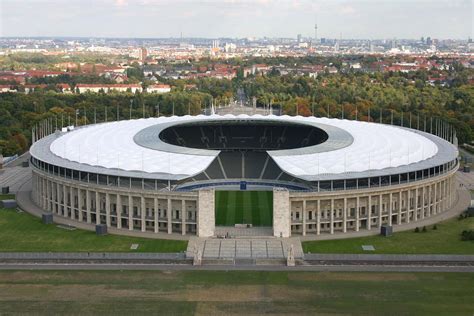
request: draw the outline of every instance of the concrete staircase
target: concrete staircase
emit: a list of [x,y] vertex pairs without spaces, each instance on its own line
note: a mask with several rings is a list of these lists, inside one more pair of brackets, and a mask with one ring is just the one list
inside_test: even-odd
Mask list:
[[241,264],[250,265],[264,265],[285,264],[289,249],[292,244],[295,259],[303,259],[303,251],[299,238],[276,238],[272,237],[262,238],[229,238],[225,239],[217,238],[206,238],[192,237],[189,241],[186,253],[186,258],[193,258],[199,252],[202,257],[202,264],[228,264],[237,265]]

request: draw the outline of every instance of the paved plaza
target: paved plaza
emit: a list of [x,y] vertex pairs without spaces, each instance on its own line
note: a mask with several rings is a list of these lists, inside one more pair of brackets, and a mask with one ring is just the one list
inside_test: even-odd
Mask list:
[[15,166],[11,166],[4,169],[0,170],[0,187],[8,186],[11,193],[15,193],[19,190],[23,183],[27,182],[31,177],[31,168],[27,167]]
[[238,237],[251,237],[272,236],[273,234],[273,227],[256,227],[246,228],[232,227],[228,227],[216,226],[215,231],[215,235],[225,237],[223,236]]
[[467,173],[463,172],[457,172],[457,179],[459,183],[465,187],[470,190],[473,190],[474,188],[474,172]]

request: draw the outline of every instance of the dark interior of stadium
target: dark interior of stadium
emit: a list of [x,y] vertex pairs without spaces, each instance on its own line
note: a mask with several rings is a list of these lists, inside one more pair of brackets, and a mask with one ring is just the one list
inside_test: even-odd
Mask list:
[[245,150],[258,151],[292,149],[313,146],[322,143],[328,139],[328,134],[321,129],[312,126],[285,122],[285,123],[271,121],[267,122],[263,121],[253,121],[244,120],[238,121],[201,122],[182,124],[170,127],[162,131],[159,136],[162,141],[173,145],[194,148],[227,151],[240,151]]
[[284,173],[267,153],[268,150],[280,150],[301,148],[321,144],[328,139],[327,133],[318,128],[302,124],[242,120],[243,121],[215,122],[201,122],[176,125],[162,131],[159,136],[162,141],[177,146],[202,149],[219,150],[220,154],[203,173],[192,177],[196,181],[227,179],[260,179],[290,181],[294,178]]

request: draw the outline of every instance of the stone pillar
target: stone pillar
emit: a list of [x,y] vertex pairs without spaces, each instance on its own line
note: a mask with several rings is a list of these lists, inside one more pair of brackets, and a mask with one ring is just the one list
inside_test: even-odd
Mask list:
[[111,226],[111,211],[110,194],[108,193],[106,193],[106,199],[105,203],[106,203],[105,207],[106,215],[106,226],[109,227]]
[[154,232],[157,233],[158,233],[159,229],[158,214],[158,199],[156,198],[154,198]]
[[438,184],[437,181],[434,185],[434,214],[437,214],[438,212],[438,200],[437,202],[438,198],[437,199],[438,195]]
[[306,200],[303,200],[302,211],[302,226],[303,224],[302,231],[302,235],[305,236],[306,234]]
[[432,214],[431,197],[432,187],[430,184],[428,187],[428,215],[430,218]]
[[392,226],[392,213],[393,203],[392,194],[390,191],[389,195],[389,199],[388,212],[388,225],[391,226]]
[[51,207],[50,198],[50,193],[52,189],[51,186],[51,182],[48,180],[46,180],[46,210],[51,212],[52,211]]
[[168,198],[167,201],[167,226],[168,234],[171,234],[172,232],[172,202],[171,198]]
[[[62,185],[63,203],[63,213],[61,215],[65,216],[63,217],[68,217],[68,200],[67,187],[64,185]],[[52,187],[52,182],[51,185]]]
[[368,206],[367,223],[367,229],[370,230],[371,230],[371,222],[372,206],[372,202],[371,195],[369,195],[368,198]]
[[185,235],[186,233],[186,201],[183,199],[181,203],[181,212],[182,228],[182,235]]
[[420,207],[421,213],[421,219],[424,219],[425,209],[425,186],[424,186],[422,187],[421,188],[421,209]]
[[[214,236],[215,232],[215,193],[214,189],[208,189],[204,190],[198,190],[197,213],[197,237],[210,237]],[[275,193],[274,195],[274,222],[275,220]],[[289,202],[289,196],[288,199]],[[275,230],[275,224],[274,227]]]
[[321,201],[319,200],[317,200],[317,213],[316,217],[317,223],[316,222],[317,228],[316,226],[317,233],[316,231],[317,235],[320,235],[320,229],[321,209]]
[[40,198],[39,202],[39,206],[43,209],[45,209],[45,205],[44,184],[44,179],[38,175],[38,182],[39,198]]
[[446,209],[445,200],[446,202],[445,196],[446,198],[446,190],[445,181],[444,179],[441,183],[441,193],[440,197],[442,202],[441,205],[441,212],[442,212]]
[[449,206],[450,208],[453,204],[453,199],[455,194],[457,194],[457,188],[455,188],[455,181],[453,181],[453,176],[451,176],[449,180],[450,184],[449,189],[450,193],[449,194],[450,198],[449,202]]
[[95,193],[96,203],[95,201],[96,209],[96,224],[101,224],[100,215],[100,210],[101,206],[100,195],[98,191],[96,191]]
[[332,197],[331,201],[330,212],[330,234],[334,234],[334,200]]
[[80,187],[77,188],[78,198],[78,216],[79,222],[82,222],[83,220],[83,198],[82,191]]
[[446,178],[443,182],[443,211],[444,211],[448,208],[447,203],[447,183]]
[[117,224],[117,228],[120,229],[122,228],[122,209],[123,209],[121,196],[122,195],[118,194],[116,196],[116,212]]
[[398,210],[397,223],[399,226],[402,222],[402,191],[399,191],[398,206]]
[[91,222],[91,200],[90,191],[88,190],[86,190],[86,219],[88,224],[92,223]]
[[[53,213],[56,212],[58,206],[57,195],[57,190],[58,189],[54,189],[54,184],[53,187],[52,192],[53,208]],[[56,183],[56,188],[57,188],[58,185]]]
[[42,179],[43,183],[43,207],[41,207],[45,210],[48,210],[48,183],[46,179],[44,178]]
[[44,178],[41,179],[42,183],[42,209],[47,210],[47,186],[46,179]]
[[410,196],[411,198],[410,191],[411,191],[410,188],[407,192],[407,202],[406,223],[409,223],[410,221],[410,209],[411,205]]
[[133,198],[130,194],[128,197],[128,225],[129,230],[133,230]]
[[347,199],[348,198],[344,197],[343,204],[343,231],[344,233],[347,232]]
[[356,220],[355,230],[357,233],[360,229],[360,203],[359,196],[357,196],[356,199],[356,211],[355,215],[356,217],[355,222]]
[[69,189],[69,196],[70,212],[71,212],[70,216],[73,221],[75,218],[75,201],[74,190],[72,186],[70,186]]
[[415,206],[414,215],[414,220],[417,221],[419,216],[418,215],[419,208],[418,205],[418,196],[419,190],[418,192],[418,187],[416,187],[415,190],[415,195],[414,202]]
[[383,196],[381,193],[379,196],[379,206],[378,223],[378,224],[379,229],[382,225],[382,221],[383,205]]
[[145,198],[146,197],[142,196],[141,197],[140,213],[141,217],[141,231],[144,232],[146,231],[146,207]]

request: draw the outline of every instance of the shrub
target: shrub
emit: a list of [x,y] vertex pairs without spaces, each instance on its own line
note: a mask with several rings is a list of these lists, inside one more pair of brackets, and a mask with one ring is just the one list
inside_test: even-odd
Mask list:
[[436,224],[433,226],[433,230],[437,230],[437,226]]
[[427,232],[426,226],[423,226],[422,232]]
[[461,234],[461,240],[465,241],[474,240],[474,230],[464,230]]
[[414,231],[416,233],[418,233],[420,231],[419,228],[420,227],[416,227]]

